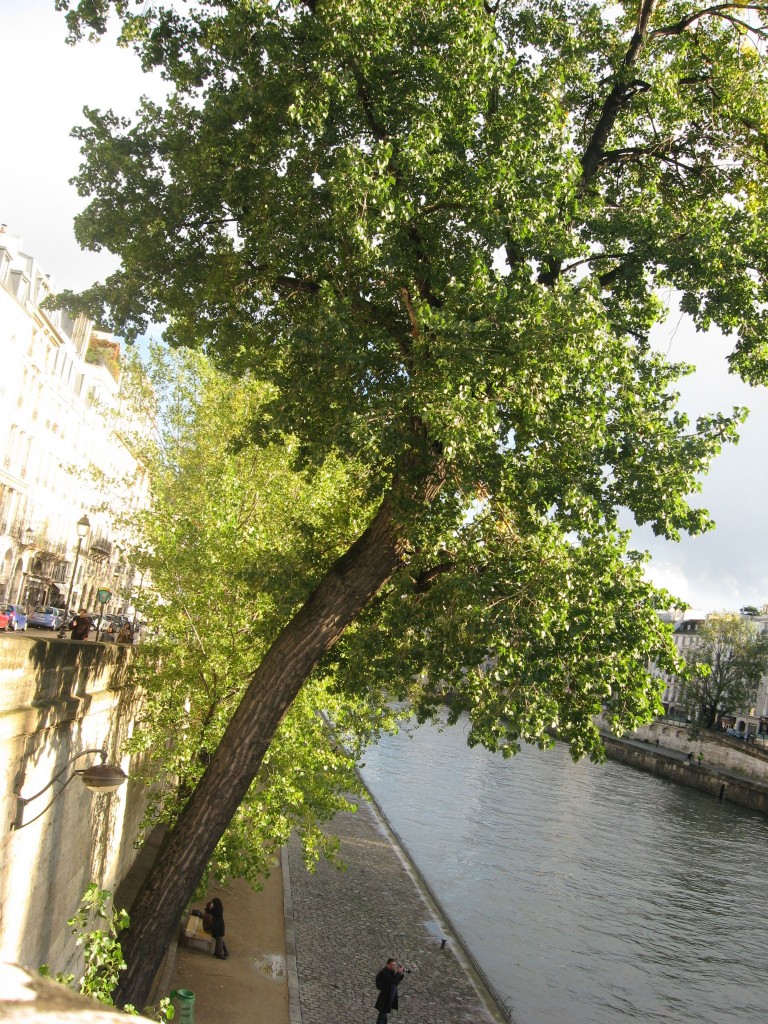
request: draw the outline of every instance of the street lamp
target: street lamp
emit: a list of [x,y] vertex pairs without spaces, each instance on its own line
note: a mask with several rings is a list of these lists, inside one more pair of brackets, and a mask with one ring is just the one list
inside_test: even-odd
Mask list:
[[[136,627],[138,610],[134,602],[134,611],[132,627],[133,635],[136,636]],[[143,580],[147,569],[141,571],[140,582],[136,599],[138,601],[140,597],[143,585]]]
[[[20,543],[20,550],[23,552],[34,545],[35,534],[32,526],[27,526],[22,532]],[[23,604],[24,587],[25,581],[29,574],[29,558],[27,562],[28,567],[26,571],[23,568],[23,562],[20,557],[19,564],[22,568],[18,588],[16,594],[15,604]]]
[[90,528],[90,523],[88,517],[84,514],[77,523],[76,530],[77,528],[78,541],[70,584],[65,605],[65,618],[62,624],[58,635],[62,639],[66,633],[67,619],[70,609],[69,607],[73,589],[82,543]]
[[[113,793],[125,782],[128,777],[119,765],[107,764],[107,748],[88,748],[70,758],[64,766],[41,790],[29,797],[23,797],[17,793],[18,807],[17,816],[10,826],[12,831],[18,830],[39,819],[75,777],[80,777],[83,783],[91,793]],[[21,822],[24,808],[50,789],[65,773],[70,766],[81,757],[97,753],[101,755],[101,762],[84,769],[75,769],[49,802],[35,817],[25,822]]]
[[114,568],[112,573],[113,579],[117,580],[120,578],[122,570],[121,558],[123,549],[119,543],[114,546],[115,561]]

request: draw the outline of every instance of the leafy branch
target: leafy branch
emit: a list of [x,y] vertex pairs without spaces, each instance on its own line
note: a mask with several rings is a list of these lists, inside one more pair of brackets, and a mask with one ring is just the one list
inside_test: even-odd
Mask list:
[[[126,964],[118,938],[120,933],[129,927],[130,919],[127,911],[110,906],[112,895],[110,891],[101,889],[93,882],[86,888],[77,911],[67,922],[72,934],[76,936],[76,946],[82,948],[84,960],[83,974],[75,986],[73,974],[57,973],[52,976],[47,963],[40,966],[39,973],[98,1001],[108,1006],[115,1006],[112,995],[118,984],[120,973],[125,970]],[[170,1021],[174,1016],[174,1009],[169,998],[162,998],[158,1010],[146,1006],[142,1014],[160,1022]],[[139,1012],[133,1005],[125,1005],[122,1010],[129,1015],[138,1016]]]

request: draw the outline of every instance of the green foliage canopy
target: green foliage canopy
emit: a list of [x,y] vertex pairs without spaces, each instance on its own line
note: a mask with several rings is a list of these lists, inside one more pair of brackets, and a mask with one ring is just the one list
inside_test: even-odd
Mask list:
[[[182,7],[120,1],[124,40],[169,81],[167,103],[144,102],[133,121],[91,109],[77,134],[86,156],[77,187],[90,203],[76,225],[82,244],[119,253],[123,268],[81,299],[100,320],[131,337],[162,321],[171,344],[203,347],[234,375],[253,369],[275,389],[253,428],[254,444],[267,444],[272,428],[295,437],[305,464],[320,468],[329,457],[365,467],[367,502],[391,501],[401,568],[335,653],[337,680],[408,691],[427,715],[448,683],[473,719],[473,738],[510,751],[520,738],[543,742],[544,727],[555,726],[577,753],[600,753],[589,719],[604,703],[619,729],[659,708],[647,660],[672,665],[671,645],[654,616],[655,596],[616,525],[621,508],[667,537],[708,528],[709,518],[686,499],[722,442],[733,439],[741,411],[688,421],[676,408],[675,382],[689,368],[670,364],[648,346],[649,331],[665,315],[660,296],[674,289],[700,329],[715,324],[734,336],[733,367],[754,382],[766,374],[766,156],[765,5],[740,2],[699,9],[677,0],[611,4],[589,0],[377,2],[350,0],[233,0]],[[107,0],[67,4],[71,32],[101,31]]]

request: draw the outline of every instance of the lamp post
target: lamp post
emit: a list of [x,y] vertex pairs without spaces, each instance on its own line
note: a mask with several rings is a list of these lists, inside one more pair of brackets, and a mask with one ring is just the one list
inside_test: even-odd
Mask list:
[[[38,792],[28,797],[22,797],[20,793],[16,793],[18,805],[16,818],[11,824],[11,830],[16,831],[39,819],[75,777],[80,777],[83,783],[90,792],[98,794],[115,792],[128,778],[119,765],[107,764],[107,748],[89,748],[71,757],[60,771]],[[88,768],[75,770],[61,785],[47,805],[33,818],[25,822],[22,819],[24,808],[46,792],[58,782],[72,764],[81,757],[97,753],[101,756],[101,763],[92,765]]]
[[122,569],[121,558],[123,549],[121,544],[116,544],[114,548],[115,560],[114,568],[112,574],[116,589],[119,593],[120,587],[120,582],[122,574]]
[[88,517],[84,514],[77,523],[77,529],[78,541],[71,579],[65,605],[65,618],[62,624],[58,635],[62,639],[66,633],[67,619],[70,609],[69,607],[73,589],[82,543],[90,528],[90,523]]
[[[22,532],[20,547],[22,552],[33,546],[34,542],[34,531],[31,526],[27,526]],[[15,603],[22,604],[24,585],[26,578],[29,574],[29,570],[24,571],[23,564],[20,557],[19,561],[22,567]],[[29,565],[29,559],[27,564]]]
[[[140,582],[136,599],[138,601],[140,597],[143,585],[143,580],[147,569],[141,571]],[[136,627],[138,610],[134,602],[134,611],[132,629],[135,638],[136,633]]]

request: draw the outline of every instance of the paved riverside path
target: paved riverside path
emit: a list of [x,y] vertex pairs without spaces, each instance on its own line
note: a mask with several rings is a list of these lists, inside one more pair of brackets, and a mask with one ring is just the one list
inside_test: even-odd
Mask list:
[[[292,837],[287,854],[288,927],[295,950],[296,987],[291,1000],[291,1024],[374,1024],[376,1018],[374,977],[390,955],[412,969],[400,985],[400,1009],[389,1017],[390,1024],[488,1024],[505,1020],[487,994],[455,940],[439,908],[432,901],[375,808],[361,800],[357,814],[338,814],[328,829],[340,838],[340,856],[348,868],[343,872],[321,860],[313,876],[303,866],[299,841]],[[446,947],[441,949],[441,937],[448,937]]]

